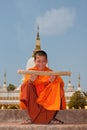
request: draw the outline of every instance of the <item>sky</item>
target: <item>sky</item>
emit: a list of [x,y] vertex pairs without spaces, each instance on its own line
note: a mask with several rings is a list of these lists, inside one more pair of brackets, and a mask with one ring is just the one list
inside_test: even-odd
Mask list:
[[[57,71],[71,71],[71,78],[70,76],[71,81],[72,85],[77,89],[78,83],[78,77],[80,74],[80,80],[81,88],[83,91],[87,91],[87,58],[86,60],[87,52],[87,0],[0,0],[0,86],[3,86],[4,74],[6,71],[6,77],[7,85],[12,84],[19,86],[21,82],[22,76],[22,75],[17,74],[17,70],[22,69],[26,69],[26,65],[28,60],[31,56],[33,51],[35,48],[37,29],[38,24],[39,26],[39,30],[41,46],[41,49],[46,51],[48,55],[49,67],[54,70]],[[67,86],[69,78],[70,77],[65,76],[66,77],[61,77],[64,79],[65,85],[66,86]]]

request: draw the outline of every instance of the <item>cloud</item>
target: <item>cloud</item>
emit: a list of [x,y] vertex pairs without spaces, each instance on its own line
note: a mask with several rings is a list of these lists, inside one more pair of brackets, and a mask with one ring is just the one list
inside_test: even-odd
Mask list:
[[62,8],[58,9],[53,9],[49,11],[48,11],[42,16],[38,16],[36,19],[36,25],[38,25],[39,23],[40,29],[40,33],[44,35],[48,35],[59,34],[65,32],[72,27],[73,27],[75,18],[75,11],[74,9],[66,8]]
[[16,31],[16,36],[17,40],[16,38],[18,47],[19,48],[23,50],[25,50],[28,43],[27,35],[26,32],[25,28],[24,28],[22,23],[17,23],[15,27]]

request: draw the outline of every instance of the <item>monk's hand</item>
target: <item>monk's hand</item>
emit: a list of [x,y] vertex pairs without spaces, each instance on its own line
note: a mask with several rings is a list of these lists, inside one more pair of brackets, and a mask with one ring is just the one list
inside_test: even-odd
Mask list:
[[37,79],[37,75],[33,74],[30,76],[30,81],[33,82]]
[[55,81],[56,77],[55,75],[50,75],[49,80],[51,82]]

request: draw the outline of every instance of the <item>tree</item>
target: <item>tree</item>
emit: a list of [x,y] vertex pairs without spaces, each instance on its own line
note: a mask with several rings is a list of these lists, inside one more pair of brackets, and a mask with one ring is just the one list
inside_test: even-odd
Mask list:
[[87,99],[87,92],[83,92],[86,97]]
[[17,87],[15,85],[11,84],[9,84],[7,88],[8,91],[12,91]]
[[84,108],[86,104],[86,99],[84,94],[79,91],[76,91],[72,96],[70,99],[68,106],[69,104],[69,108],[73,108],[74,106],[75,109]]

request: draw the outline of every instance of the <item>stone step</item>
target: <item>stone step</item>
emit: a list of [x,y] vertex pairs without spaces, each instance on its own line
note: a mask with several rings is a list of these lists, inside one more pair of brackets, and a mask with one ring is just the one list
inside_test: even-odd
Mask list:
[[28,118],[28,116],[27,111],[23,110],[15,109],[8,109],[4,110],[0,110],[0,130],[87,130],[87,110],[82,109],[80,110],[62,110],[58,112],[56,117],[61,120],[64,121],[64,124],[61,125],[57,124],[46,124],[48,125],[42,124],[35,124],[23,125],[20,123],[24,122],[22,121]]
[[[77,109],[73,109],[75,110],[61,110],[57,113],[56,118],[57,118],[62,121],[65,123],[63,124],[87,124],[87,110],[85,109],[79,109],[81,110]],[[7,110],[3,109],[5,110],[0,110],[0,122],[22,122],[22,121],[27,119],[28,117],[27,111],[18,109],[5,109]]]
[[42,124],[38,125],[33,124],[27,125],[22,125],[19,123],[11,123],[3,122],[5,123],[0,123],[0,130],[87,130],[87,124],[77,124],[73,125],[75,124],[71,124],[67,125],[69,124],[63,125],[65,124],[61,125],[50,125],[52,124],[44,125],[40,125]]

